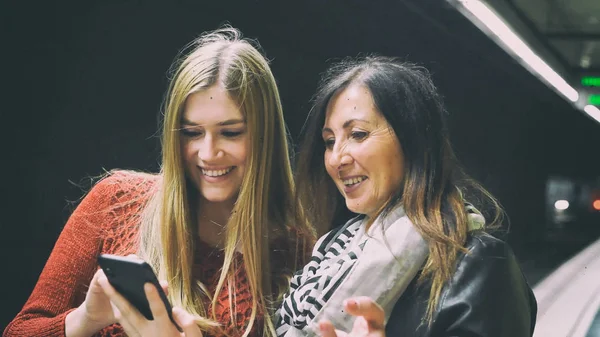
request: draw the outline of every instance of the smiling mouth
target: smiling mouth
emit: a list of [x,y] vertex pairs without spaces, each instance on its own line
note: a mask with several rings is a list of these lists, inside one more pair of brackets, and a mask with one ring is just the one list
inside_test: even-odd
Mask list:
[[226,169],[214,170],[201,169],[203,175],[210,177],[218,177],[223,176],[231,172],[234,168],[235,167],[230,167]]
[[347,187],[355,185],[367,179],[367,177],[365,176],[358,176],[360,177],[355,177],[347,179],[342,180],[342,183]]

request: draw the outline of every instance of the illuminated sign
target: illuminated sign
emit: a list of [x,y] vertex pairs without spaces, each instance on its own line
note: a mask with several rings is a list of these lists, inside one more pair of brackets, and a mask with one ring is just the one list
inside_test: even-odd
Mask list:
[[583,86],[594,87],[600,87],[600,77],[596,77],[586,76],[588,77],[584,77],[581,79],[581,83]]
[[600,94],[592,94],[588,96],[588,100],[589,104],[596,105],[600,105]]

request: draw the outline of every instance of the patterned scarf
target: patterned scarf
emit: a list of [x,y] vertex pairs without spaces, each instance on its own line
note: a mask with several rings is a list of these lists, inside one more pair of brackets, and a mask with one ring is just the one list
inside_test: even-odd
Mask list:
[[[428,255],[428,246],[406,215],[402,207],[397,207],[387,215],[378,217],[365,234],[364,220],[359,217],[352,219],[339,229],[328,233],[319,239],[315,246],[310,262],[292,278],[289,291],[285,296],[282,304],[276,315],[276,331],[278,337],[320,336],[317,324],[320,320],[326,318],[332,322],[336,328],[345,331],[351,331],[354,317],[343,311],[343,301],[353,296],[370,296],[385,310],[387,320],[396,302],[423,265]],[[479,212],[472,206],[467,204],[470,230],[483,227],[485,221]]]

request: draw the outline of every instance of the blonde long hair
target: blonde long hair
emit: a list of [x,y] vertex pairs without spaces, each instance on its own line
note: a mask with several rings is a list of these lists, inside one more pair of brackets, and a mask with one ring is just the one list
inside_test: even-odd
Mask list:
[[[300,207],[293,197],[294,189],[288,146],[288,137],[278,90],[267,61],[251,40],[243,39],[239,31],[228,26],[201,36],[186,47],[172,67],[172,75],[164,106],[161,179],[156,193],[149,201],[142,216],[139,254],[152,265],[159,276],[169,282],[169,298],[173,305],[178,306],[197,316],[197,323],[204,331],[219,331],[214,308],[222,288],[227,284],[232,315],[231,322],[235,326],[235,273],[236,268],[234,254],[240,243],[245,268],[253,300],[251,318],[244,332],[244,337],[249,334],[259,314],[264,313],[263,336],[275,335],[274,325],[268,315],[287,288],[289,278],[306,255],[305,249],[314,234],[303,218]],[[193,278],[192,269],[197,231],[192,203],[194,188],[187,183],[182,162],[179,130],[185,101],[193,93],[207,89],[214,85],[222,85],[239,106],[247,124],[251,150],[246,161],[246,167],[238,198],[226,227],[225,238],[224,261],[215,294],[210,294],[206,286]],[[288,253],[273,250],[273,241],[282,242],[289,248]],[[208,313],[203,300],[211,300],[213,311]]]

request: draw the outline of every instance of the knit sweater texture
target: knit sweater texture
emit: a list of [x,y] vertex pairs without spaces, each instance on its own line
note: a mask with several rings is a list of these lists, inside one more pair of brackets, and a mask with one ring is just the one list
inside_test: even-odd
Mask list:
[[[104,253],[122,255],[134,254],[138,248],[139,220],[141,211],[151,195],[156,189],[160,178],[156,175],[123,171],[116,171],[96,184],[80,203],[68,220],[45,266],[31,295],[20,312],[6,328],[3,337],[22,336],[65,336],[65,317],[84,301],[87,289],[94,274],[98,270],[97,256]],[[222,324],[224,336],[237,336],[243,333],[250,317],[252,304],[252,298],[241,254],[236,253],[236,279],[234,299],[235,304],[236,326],[231,322],[231,307],[229,303],[228,283],[224,285],[215,308],[217,321]],[[224,258],[222,251],[213,248],[197,239],[192,270],[194,278],[203,282],[213,294],[216,288]],[[113,337],[126,335],[118,323],[103,329],[93,336]],[[257,336],[263,321],[261,316],[253,325],[251,336]],[[207,299],[205,306],[210,311],[212,307]]]

